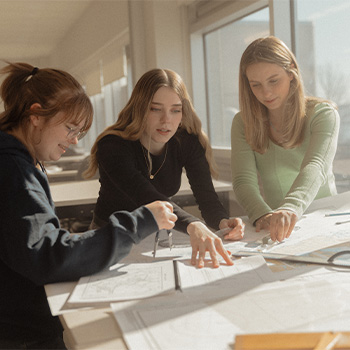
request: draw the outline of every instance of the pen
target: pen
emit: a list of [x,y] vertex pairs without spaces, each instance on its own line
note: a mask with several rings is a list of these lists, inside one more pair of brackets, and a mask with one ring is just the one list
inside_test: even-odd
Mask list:
[[334,224],[338,225],[346,223],[349,223],[350,221],[350,220],[346,220],[346,221],[341,222],[337,222]]
[[341,213],[337,213],[325,214],[325,217],[342,216],[343,215],[350,215],[350,212],[345,212]]

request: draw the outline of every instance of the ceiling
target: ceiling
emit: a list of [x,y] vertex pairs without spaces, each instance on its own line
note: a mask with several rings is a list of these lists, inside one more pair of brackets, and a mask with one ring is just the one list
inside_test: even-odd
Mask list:
[[10,61],[19,60],[23,60],[28,61],[33,58],[44,57],[49,56],[55,47],[68,33],[85,11],[92,1],[100,1],[98,0],[0,0],[0,60],[6,60]]

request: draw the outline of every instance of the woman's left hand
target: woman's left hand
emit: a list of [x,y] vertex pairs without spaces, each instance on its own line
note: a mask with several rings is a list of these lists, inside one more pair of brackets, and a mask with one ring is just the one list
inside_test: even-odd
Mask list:
[[192,249],[192,254],[191,261],[192,265],[196,265],[197,256],[198,254],[198,268],[204,267],[204,263],[206,252],[207,251],[209,252],[213,265],[216,268],[220,266],[217,254],[218,253],[220,254],[228,265],[233,265],[233,262],[229,254],[224,247],[221,238],[219,237],[205,226],[202,222],[197,221],[189,224],[187,228],[190,238]]

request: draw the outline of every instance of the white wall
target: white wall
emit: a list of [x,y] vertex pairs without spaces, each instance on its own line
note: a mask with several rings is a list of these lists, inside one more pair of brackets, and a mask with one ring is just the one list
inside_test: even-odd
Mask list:
[[70,31],[68,35],[63,39],[50,58],[50,64],[57,67],[68,70],[74,70],[91,56],[128,29],[128,0],[120,0],[116,1],[93,1],[82,17]]
[[156,67],[163,68],[168,68],[174,70],[182,76],[187,84],[190,85],[190,57],[189,46],[188,23],[186,20],[186,6],[176,1],[165,1],[157,0],[153,1],[129,1],[129,13],[131,45],[131,61],[133,72],[133,83],[146,71]]
[[116,41],[120,43],[120,50],[129,42],[130,46],[131,63],[133,72],[133,85],[144,72],[155,67],[169,68],[178,72],[184,79],[191,92],[191,74],[188,26],[186,16],[186,1],[177,1],[151,0],[145,1],[141,0],[115,0],[113,1],[93,1],[82,17],[63,39],[51,56],[47,58],[47,65],[53,66],[70,71],[74,74],[81,66],[89,68],[89,60],[97,55],[99,51],[111,42]]

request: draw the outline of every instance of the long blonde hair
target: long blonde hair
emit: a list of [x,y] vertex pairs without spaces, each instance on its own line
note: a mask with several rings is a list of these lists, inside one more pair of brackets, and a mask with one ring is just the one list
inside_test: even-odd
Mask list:
[[304,94],[304,87],[298,64],[294,55],[284,43],[279,39],[272,36],[260,38],[252,42],[246,49],[243,54],[240,62],[239,81],[239,100],[241,113],[245,126],[245,130],[246,140],[253,150],[262,153],[266,152],[269,142],[269,134],[268,111],[266,107],[260,103],[254,95],[249,84],[246,71],[251,64],[263,62],[275,64],[281,67],[289,74],[293,75],[283,115],[282,128],[282,139],[287,140],[281,144],[285,148],[294,148],[302,143],[304,136],[304,128],[306,112],[308,102],[317,101],[313,98],[306,98]]
[[139,140],[146,127],[146,120],[154,94],[162,87],[170,87],[179,97],[182,103],[182,120],[179,129],[185,129],[188,133],[197,135],[201,144],[205,150],[206,157],[209,164],[211,173],[215,178],[217,175],[212,155],[212,150],[207,136],[202,129],[202,125],[200,120],[195,111],[185,85],[181,77],[174,71],[167,69],[154,69],[145,73],[138,81],[127,104],[119,114],[117,121],[112,125],[106,128],[97,138],[91,150],[91,154],[89,167],[83,175],[87,178],[93,177],[98,168],[98,164],[96,155],[98,147],[98,143],[105,135],[116,135],[128,140]]

